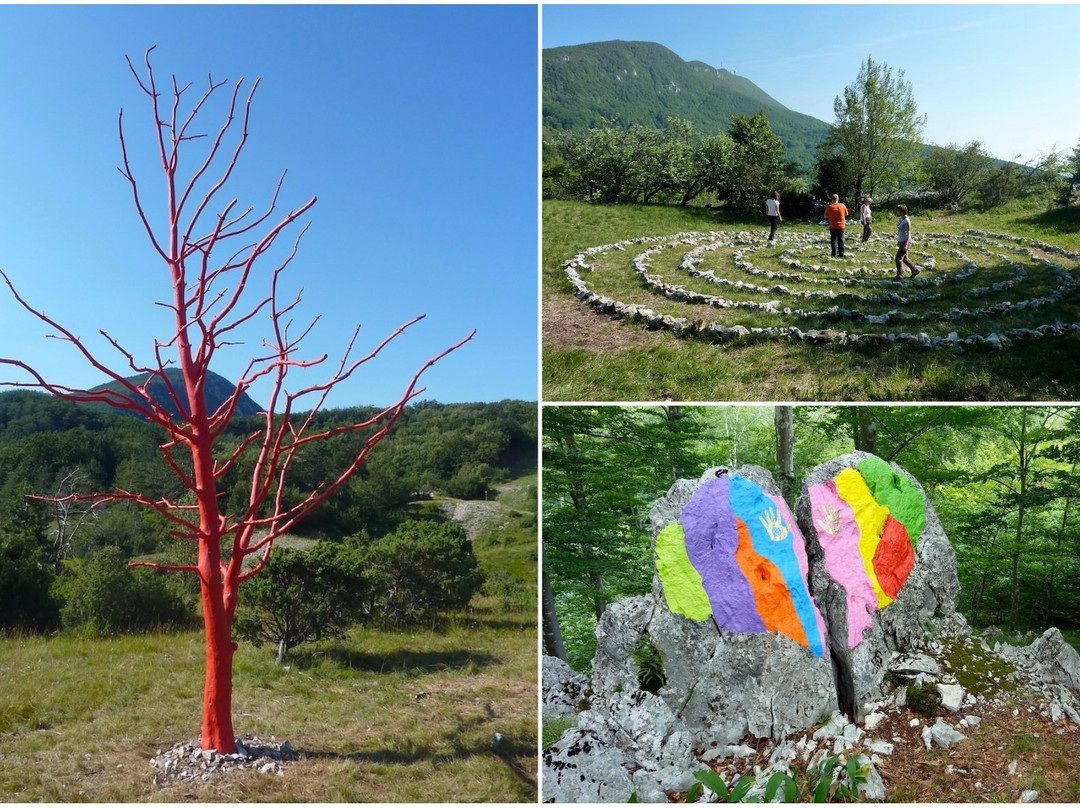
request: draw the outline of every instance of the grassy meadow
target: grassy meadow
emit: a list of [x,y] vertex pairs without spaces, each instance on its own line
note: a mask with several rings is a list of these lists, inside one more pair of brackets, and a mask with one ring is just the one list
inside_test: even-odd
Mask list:
[[537,798],[537,656],[535,476],[513,483],[498,513],[481,525],[473,547],[491,583],[465,610],[432,625],[390,631],[356,626],[345,639],[304,645],[292,650],[284,666],[274,665],[274,649],[241,643],[235,660],[233,714],[236,734],[291,742],[299,757],[279,775],[234,770],[205,782],[155,786],[151,756],[199,734],[204,656],[202,631],[129,635],[103,639],[72,635],[0,637],[0,801],[65,802],[189,801],[326,802],[535,802]]
[[[765,240],[764,218],[729,218],[704,209],[648,205],[599,206],[564,200],[545,200],[543,215],[543,393],[545,401],[764,400],[823,401],[868,400],[1075,400],[1080,394],[1080,335],[1020,340],[1004,351],[971,348],[963,352],[867,343],[813,346],[781,339],[749,338],[721,345],[620,321],[593,312],[576,299],[560,265],[582,249],[636,237],[718,229],[744,229]],[[947,243],[928,247],[919,240],[929,233],[960,237],[968,228],[1026,237],[1075,250],[1080,248],[1080,211],[1015,206],[992,212],[913,211],[916,262],[924,249],[930,249],[939,265],[924,277],[940,277],[962,270],[963,260],[949,255]],[[593,290],[622,302],[644,304],[660,314],[760,327],[795,325],[802,329],[850,329],[851,321],[781,315],[743,309],[717,310],[707,305],[670,301],[648,288],[628,268],[635,249],[598,255],[585,279]],[[1013,266],[984,248],[982,253],[963,247],[979,265],[979,273],[958,289],[947,284],[924,291],[897,284],[899,295],[936,293],[937,298],[908,306],[891,303],[834,303],[872,315],[896,308],[921,312],[992,306],[997,303],[1048,294],[1059,282],[1035,261],[1027,261],[1026,276],[1010,288],[982,293],[972,302],[962,291],[1015,278]],[[944,337],[952,331],[983,334],[1056,322],[1080,322],[1080,296],[1076,293],[1051,305],[987,318],[944,321],[928,318],[876,326],[856,325],[859,332],[919,332]],[[878,216],[875,239],[865,248],[851,230],[847,266],[868,265],[876,270],[875,280],[890,280],[895,220],[887,213]],[[731,298],[732,289],[683,274],[677,267],[686,248],[655,256],[649,270],[690,291]],[[786,222],[781,232],[811,234],[815,244],[797,254],[802,263],[829,263],[827,232],[821,226]],[[753,250],[753,265],[775,272],[788,269],[780,248]],[[729,256],[707,254],[700,268],[723,276]],[[782,305],[818,311],[832,304],[817,298],[797,298]],[[798,280],[783,280],[790,289],[820,290],[831,287]],[[737,299],[765,301],[776,297],[770,293],[740,291]],[[767,286],[777,282],[731,272],[728,277]],[[1080,267],[1066,258],[1050,256],[1076,276]],[[876,293],[855,283],[854,287],[833,287],[837,292]]]

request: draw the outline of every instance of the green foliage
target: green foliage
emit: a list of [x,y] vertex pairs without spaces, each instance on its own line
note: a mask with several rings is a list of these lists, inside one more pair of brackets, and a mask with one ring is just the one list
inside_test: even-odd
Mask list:
[[54,594],[64,603],[60,612],[62,627],[95,636],[107,636],[121,632],[154,630],[165,626],[184,627],[192,624],[193,618],[189,606],[170,582],[170,576],[143,569],[129,568],[118,547],[107,546],[85,558],[66,561],[53,587]]
[[833,775],[841,759],[835,755],[824,760],[804,774],[802,782],[795,775],[780,771],[771,775],[761,796],[753,797],[747,796],[757,780],[751,775],[741,775],[729,790],[723,779],[711,769],[696,770],[693,775],[697,781],[686,794],[685,803],[697,802],[706,787],[717,796],[719,802],[736,803],[846,802],[858,801],[859,787],[866,784],[869,771],[869,764],[860,766],[857,758],[848,759],[839,777]]
[[53,629],[59,622],[58,606],[50,592],[54,579],[54,568],[37,513],[39,508],[24,502],[22,507],[6,518],[0,518],[0,630],[22,630],[41,631]]
[[854,191],[851,199],[853,203],[866,192],[872,195],[895,191],[914,168],[921,130],[925,122],[925,116],[919,116],[910,85],[904,80],[904,70],[897,70],[895,77],[889,65],[876,63],[869,57],[862,64],[857,78],[834,102],[835,121],[822,147],[821,158],[838,154],[844,157],[846,170],[845,185]]
[[930,683],[925,683],[919,686],[910,683],[906,689],[906,705],[912,712],[930,719],[936,715],[941,702],[941,697],[935,685]]
[[954,144],[950,144],[943,148],[933,146],[929,147],[921,162],[921,170],[930,188],[938,194],[943,203],[958,206],[985,181],[993,167],[993,159],[979,141],[972,141],[961,149]]
[[347,543],[358,552],[360,562],[370,570],[372,587],[365,612],[373,617],[396,622],[414,622],[465,607],[483,584],[484,576],[464,530],[456,525],[419,521],[405,523],[383,538],[367,543],[364,536],[354,537]]
[[763,110],[752,116],[737,115],[733,118],[729,133],[734,146],[727,176],[720,195],[730,206],[739,211],[748,212],[760,209],[767,195],[778,188],[783,178],[783,164],[784,148],[782,140],[773,132]]
[[261,573],[244,584],[234,625],[237,635],[258,645],[268,642],[278,647],[277,662],[281,664],[289,650],[305,642],[340,637],[360,618],[363,606],[370,602],[371,573],[363,567],[357,553],[350,548],[320,541],[307,552],[277,547]]
[[484,499],[491,488],[495,478],[495,472],[487,463],[476,461],[469,461],[462,465],[445,484],[445,491],[448,496],[461,499]]
[[1055,201],[1059,206],[1067,207],[1077,200],[1080,195],[1080,141],[1065,160],[1061,172],[1062,176],[1058,178],[1055,197]]
[[752,116],[734,115],[728,133],[705,137],[698,136],[689,122],[675,118],[669,119],[664,130],[635,125],[624,128],[609,120],[590,130],[558,133],[553,142],[558,154],[553,169],[546,174],[555,195],[606,204],[659,201],[675,201],[684,206],[706,192],[737,211],[758,211],[768,193],[786,186],[783,163],[784,143],[772,130],[763,110]]
[[656,647],[648,635],[643,635],[636,646],[631,652],[631,657],[636,665],[639,688],[655,695],[666,682],[666,675],[664,671],[664,656],[662,651]]
[[788,109],[750,81],[725,69],[714,68],[699,62],[688,62],[657,43],[612,41],[543,49],[543,125],[546,131],[583,130],[600,126],[604,120],[619,120],[625,126],[663,127],[670,117],[679,117],[707,136],[726,131],[735,115],[751,116],[764,108],[772,129],[782,138],[789,158],[804,167],[812,164],[817,147],[828,131],[825,122]]
[[[140,420],[95,407],[79,406],[39,393],[11,390],[0,394],[0,555],[6,560],[0,573],[0,626],[45,630],[58,624],[58,604],[53,598],[68,590],[63,587],[51,590],[54,572],[61,558],[84,559],[107,547],[118,547],[122,559],[192,562],[190,556],[176,558],[169,524],[162,516],[127,502],[116,502],[96,508],[75,533],[65,532],[62,548],[50,548],[59,527],[58,511],[41,504],[28,509],[26,496],[105,492],[121,488],[182,503],[188,494],[158,449],[163,437],[156,428]],[[387,534],[410,515],[410,502],[442,491],[464,498],[490,496],[490,488],[511,474],[536,473],[537,405],[526,402],[506,402],[444,405],[429,401],[410,405],[358,474],[297,528],[297,534],[338,539],[363,531],[376,536]],[[348,434],[297,453],[285,497],[296,499],[338,474],[360,448],[363,434]],[[253,449],[239,461],[221,487],[226,510],[236,512],[247,507]],[[236,417],[217,447],[220,463],[259,425],[252,418]],[[371,419],[380,409],[371,407],[324,411],[316,417],[321,428]],[[511,575],[525,581],[528,558],[519,558],[522,526],[513,524],[514,544]],[[191,597],[194,578],[173,575],[169,587],[179,597]],[[535,518],[533,514],[531,567],[535,569]],[[77,488],[63,488],[67,479],[78,479]],[[527,598],[527,591],[518,590],[517,599]]]

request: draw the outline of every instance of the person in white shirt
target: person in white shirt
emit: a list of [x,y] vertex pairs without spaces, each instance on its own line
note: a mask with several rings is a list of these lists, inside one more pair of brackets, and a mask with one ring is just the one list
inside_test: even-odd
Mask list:
[[920,274],[920,269],[912,263],[908,255],[912,239],[911,221],[908,215],[908,207],[904,204],[899,204],[896,211],[899,215],[898,228],[898,246],[895,260],[897,280],[902,278],[902,264],[907,266],[911,271],[911,277],[913,278]]
[[860,221],[863,226],[862,242],[867,242],[870,238],[872,231],[872,212],[870,207],[872,200],[869,196],[865,196],[862,202],[860,216]]
[[782,217],[780,213],[780,195],[778,191],[773,191],[770,197],[765,200],[765,212],[770,221],[769,246],[775,246],[775,237],[777,230],[778,224],[782,222]]

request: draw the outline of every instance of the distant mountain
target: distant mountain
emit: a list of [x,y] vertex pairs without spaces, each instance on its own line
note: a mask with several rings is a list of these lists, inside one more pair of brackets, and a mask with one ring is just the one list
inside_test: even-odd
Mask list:
[[763,109],[772,127],[786,145],[785,159],[806,166],[814,164],[817,147],[828,133],[828,123],[788,109],[748,79],[698,61],[686,62],[666,47],[652,42],[611,41],[543,49],[542,124],[553,131],[583,129],[599,125],[602,118],[617,118],[622,125],[636,124],[663,128],[669,116],[689,120],[699,132],[710,135],[727,130],[732,116],[739,114],[751,116]]
[[[212,412],[235,391],[236,385],[218,374],[210,371],[206,380],[205,393],[209,410]],[[148,386],[151,397],[174,417],[179,415],[162,379],[156,379]],[[256,415],[265,410],[245,393],[240,398],[235,415],[246,416]],[[172,385],[179,390],[183,391],[183,380],[181,371],[177,368],[167,368],[165,372]],[[122,393],[126,392],[118,382],[111,382],[92,389],[97,390],[109,389]],[[132,384],[141,385],[147,379],[148,373],[127,378]]]

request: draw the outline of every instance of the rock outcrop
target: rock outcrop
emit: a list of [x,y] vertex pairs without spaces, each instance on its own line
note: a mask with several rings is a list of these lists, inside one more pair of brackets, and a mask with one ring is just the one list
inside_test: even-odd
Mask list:
[[[1052,723],[1068,720],[1080,725],[1080,708],[1070,689],[1080,689],[1080,657],[1053,628],[1026,648],[989,644],[974,636],[956,608],[959,596],[955,554],[921,486],[901,468],[858,451],[817,467],[806,476],[793,517],[767,471],[759,467],[710,469],[697,480],[678,480],[650,511],[656,567],[652,594],[611,603],[598,622],[591,680],[586,682],[557,660],[544,659],[544,717],[577,711],[577,725],[544,751],[543,797],[548,802],[625,802],[634,793],[639,801],[661,802],[692,787],[694,770],[709,766],[729,781],[750,772],[758,781],[748,796],[760,797],[772,772],[811,769],[832,754],[856,758],[868,773],[859,790],[863,799],[883,799],[886,791],[876,767],[893,754],[900,724],[919,748],[948,747],[981,730],[978,711],[1000,709],[1000,689],[1022,685],[1043,700],[1040,709]],[[938,717],[907,720],[907,694],[917,691],[939,700]],[[985,688],[973,673],[985,669]]]

